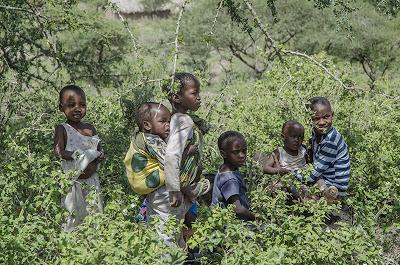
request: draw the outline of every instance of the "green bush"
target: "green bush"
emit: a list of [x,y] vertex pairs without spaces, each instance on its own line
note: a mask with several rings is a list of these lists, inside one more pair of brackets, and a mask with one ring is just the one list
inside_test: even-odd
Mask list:
[[[273,195],[265,189],[274,178],[260,174],[250,160],[243,173],[249,188],[253,210],[261,215],[263,221],[249,225],[235,219],[231,209],[210,209],[202,207],[189,246],[200,249],[203,264],[376,264],[384,263],[393,264],[399,261],[395,251],[399,236],[400,145],[398,125],[400,116],[396,88],[381,82],[375,91],[348,90],[341,87],[318,67],[298,58],[292,58],[284,64],[276,64],[261,80],[250,83],[238,83],[221,91],[227,99],[214,104],[212,99],[206,102],[204,110],[215,129],[205,139],[204,159],[206,172],[215,172],[221,162],[215,142],[221,132],[234,129],[244,133],[249,144],[249,158],[257,151],[270,152],[281,144],[280,132],[283,121],[295,118],[305,125],[308,139],[311,129],[310,118],[304,107],[308,97],[325,94],[332,101],[335,112],[334,124],[343,135],[349,146],[352,168],[348,200],[344,202],[351,211],[352,218],[333,227],[325,225],[326,218],[339,209],[341,205],[329,205],[323,200],[318,202],[288,205],[284,193]],[[67,214],[60,206],[60,199],[68,187],[68,177],[62,173],[60,164],[52,152],[52,135],[55,125],[63,121],[63,116],[57,109],[57,94],[43,91],[29,96],[31,108],[12,119],[0,141],[0,245],[2,252],[0,263],[9,264],[61,263],[96,264],[182,264],[186,253],[176,247],[166,247],[158,238],[154,230],[135,223],[134,217],[142,199],[131,192],[126,180],[122,161],[128,148],[133,127],[126,119],[126,110],[121,107],[120,96],[128,92],[103,96],[88,96],[88,112],[86,120],[94,124],[103,142],[107,159],[101,164],[100,177],[106,205],[105,213],[88,217],[77,231],[69,234],[62,232],[61,226]],[[327,57],[321,53],[320,59],[334,68]],[[138,97],[132,96],[134,103]]]

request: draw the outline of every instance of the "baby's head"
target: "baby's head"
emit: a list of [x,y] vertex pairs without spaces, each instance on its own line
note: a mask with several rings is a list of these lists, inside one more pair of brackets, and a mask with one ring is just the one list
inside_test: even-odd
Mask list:
[[86,112],[86,97],[84,92],[79,86],[73,85],[68,85],[63,87],[59,93],[59,110],[64,113],[68,121],[73,122],[80,122],[83,117],[85,116]]
[[228,163],[230,165],[234,168],[238,168],[244,165],[246,161],[247,149],[247,145],[246,141],[244,137],[241,133],[234,131],[227,131],[222,133],[218,139],[218,147],[222,156],[224,160],[224,163]]
[[[174,76],[174,83],[178,85],[178,91],[166,91],[168,98],[175,109],[180,109],[185,111],[189,110],[192,111],[196,111],[200,108],[201,104],[200,91],[200,83],[195,76],[189,73],[176,73]],[[165,87],[164,90],[169,90],[169,87]]]
[[136,123],[138,127],[140,132],[150,133],[158,136],[164,140],[168,137],[170,130],[170,124],[171,114],[169,110],[165,106],[160,103],[148,102],[141,105],[138,109],[135,116],[136,119]]
[[290,121],[285,122],[282,127],[282,131],[281,135],[284,143],[284,146],[285,150],[296,151],[301,147],[304,137],[304,129],[303,125],[298,122],[293,120],[288,120]]
[[314,97],[309,100],[309,105],[311,110],[313,114],[312,115],[313,125],[315,133],[321,135],[325,134],[331,129],[333,121],[333,114],[334,114],[332,110],[331,105],[328,99],[324,97]]

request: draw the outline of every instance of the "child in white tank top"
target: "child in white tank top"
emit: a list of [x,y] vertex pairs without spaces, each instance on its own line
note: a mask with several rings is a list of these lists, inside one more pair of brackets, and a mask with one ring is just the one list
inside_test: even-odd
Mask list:
[[[72,177],[71,182],[72,186],[68,193],[62,199],[62,204],[70,213],[63,229],[67,232],[71,231],[83,221],[90,209],[95,212],[103,212],[103,205],[100,193],[100,184],[97,172],[98,171],[99,163],[104,157],[99,138],[94,127],[89,124],[80,122],[86,113],[86,99],[85,94],[82,89],[74,85],[69,85],[60,90],[59,101],[59,109],[65,114],[67,121],[57,126],[55,130],[54,141],[54,150],[56,155],[62,159],[62,167],[65,173],[71,172]],[[89,193],[93,193],[92,201],[88,202],[88,197]]]
[[[271,155],[268,156],[261,154],[256,155],[255,160],[259,162],[262,167],[264,173],[271,175],[283,175],[288,173],[292,173],[294,177],[300,176],[302,175],[297,174],[298,170],[305,167],[308,162],[307,151],[305,147],[302,144],[304,137],[304,127],[299,122],[290,120],[284,123],[281,135],[283,139],[284,145],[283,147],[279,147],[273,151]],[[285,188],[279,183],[274,187],[284,188],[288,191],[293,199],[299,199],[300,195],[296,189],[291,185]],[[303,181],[303,178],[298,180]]]
[[260,154],[255,158],[261,165],[264,173],[271,175],[282,175],[291,172],[296,171],[304,167],[308,161],[307,152],[306,148],[302,144],[304,137],[304,128],[301,124],[296,121],[290,121],[292,120],[286,122],[283,126],[281,135],[284,143],[284,147],[279,147],[273,151],[271,155],[267,156]]
[[284,147],[279,147],[277,148],[279,155],[279,166],[285,169],[292,171],[296,171],[306,166],[306,155],[307,151],[305,147],[304,146],[300,146],[298,150],[297,155],[294,155],[287,152]]

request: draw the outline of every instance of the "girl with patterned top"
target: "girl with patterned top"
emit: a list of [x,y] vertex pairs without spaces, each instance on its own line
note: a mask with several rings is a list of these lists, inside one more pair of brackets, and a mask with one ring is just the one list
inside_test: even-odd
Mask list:
[[[67,194],[62,199],[62,206],[66,208],[69,213],[69,215],[63,229],[67,232],[74,230],[84,219],[88,214],[89,208],[96,212],[103,212],[103,205],[100,193],[100,184],[97,172],[99,168],[100,161],[104,159],[104,154],[95,128],[90,124],[81,122],[86,113],[86,97],[84,91],[79,87],[75,85],[67,85],[59,92],[59,110],[63,112],[66,118],[66,122],[58,125],[55,130],[54,141],[54,151],[57,157],[62,159],[62,167],[64,171],[72,176],[71,183],[71,188]],[[92,198],[89,203],[89,198]]]

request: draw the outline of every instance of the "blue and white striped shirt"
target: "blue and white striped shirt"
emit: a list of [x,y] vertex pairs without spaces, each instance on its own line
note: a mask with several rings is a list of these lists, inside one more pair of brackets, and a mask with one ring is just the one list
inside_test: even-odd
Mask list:
[[316,136],[314,131],[312,136],[313,156],[313,161],[314,169],[310,177],[310,181],[313,182],[322,177],[325,181],[327,186],[335,186],[338,190],[340,196],[347,196],[346,192],[348,188],[350,175],[350,162],[347,145],[342,136],[333,126],[325,135],[323,135],[319,144],[316,141]]

